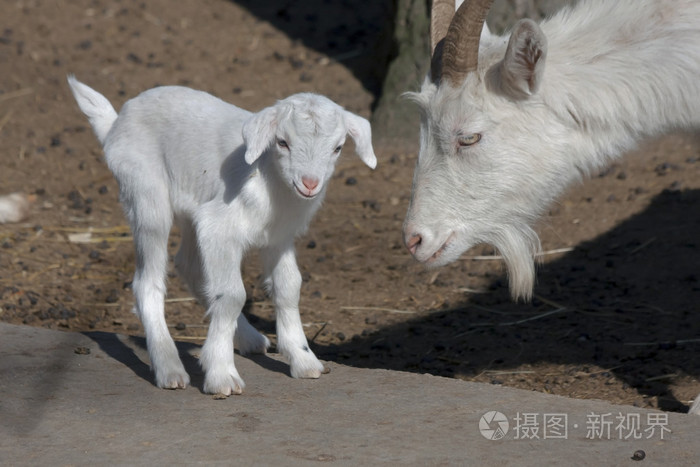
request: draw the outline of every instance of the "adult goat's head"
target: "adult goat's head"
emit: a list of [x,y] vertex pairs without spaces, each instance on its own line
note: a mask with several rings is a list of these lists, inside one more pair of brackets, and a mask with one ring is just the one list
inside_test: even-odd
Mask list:
[[540,213],[570,180],[562,180],[564,171],[548,151],[556,150],[557,136],[565,130],[549,118],[540,93],[547,47],[546,38],[537,24],[529,20],[519,21],[509,36],[501,37],[492,35],[484,24],[492,0],[466,0],[455,13],[454,0],[434,0],[431,33],[433,53],[430,72],[419,93],[408,93],[421,109],[421,134],[420,151],[415,170],[411,201],[404,227],[405,244],[417,260],[431,266],[440,266],[456,260],[464,251],[478,243],[493,244],[504,256],[508,268],[513,297],[529,298],[534,281],[534,254],[539,250],[539,240],[531,226]]

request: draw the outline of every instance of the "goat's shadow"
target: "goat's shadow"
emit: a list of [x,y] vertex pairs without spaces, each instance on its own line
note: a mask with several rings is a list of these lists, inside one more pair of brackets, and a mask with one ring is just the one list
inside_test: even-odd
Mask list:
[[[123,335],[106,332],[95,331],[82,334],[93,340],[105,354],[127,367],[137,376],[155,385],[155,379],[149,363],[146,340],[144,337]],[[196,355],[200,353],[201,345],[177,341],[175,343],[184,366],[191,379],[190,384],[203,392],[204,380],[204,375]],[[266,370],[284,374],[291,377],[289,365],[264,354],[241,356],[236,350],[236,359],[244,358],[253,362]],[[247,313],[250,301],[242,311]],[[257,319],[251,315],[251,319],[254,323]]]
[[[700,190],[665,192],[655,197],[648,208],[597,239],[582,244],[564,257],[541,267],[538,272],[537,299],[531,304],[517,304],[510,301],[504,276],[493,282],[492,293],[471,296],[458,306],[381,330],[375,334],[340,345],[314,346],[320,358],[356,366],[392,369],[470,378],[490,370],[508,371],[520,366],[542,362],[577,366],[577,377],[616,378],[634,388],[643,396],[658,396],[660,408],[673,411],[685,411],[688,407],[671,394],[667,378],[700,376],[700,360],[695,357],[700,351],[700,281],[697,269],[700,264]],[[608,370],[602,372],[586,371],[593,366]],[[499,383],[499,376],[493,376],[492,383]]]
[[[145,337],[131,336],[97,331],[95,332],[84,332],[83,334],[93,340],[105,354],[127,367],[137,376],[153,384],[155,380],[149,362]],[[199,346],[190,343],[176,342],[179,354],[185,368],[191,378],[191,385],[201,389],[203,384],[203,377],[197,360],[192,354]]]
[[[258,18],[268,22],[288,36],[346,66],[363,85],[376,99],[379,95],[388,64],[397,49],[393,39],[394,17],[394,2],[390,0],[363,2],[361,7],[355,2],[344,0],[310,0],[293,2],[288,0],[230,0],[243,7]],[[289,60],[302,74],[305,63],[296,57],[277,57],[281,60]]]

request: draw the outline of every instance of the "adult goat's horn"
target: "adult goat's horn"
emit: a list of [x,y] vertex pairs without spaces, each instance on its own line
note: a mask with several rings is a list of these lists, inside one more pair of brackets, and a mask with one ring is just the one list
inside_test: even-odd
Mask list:
[[433,0],[433,3],[431,13],[430,32],[431,38],[431,56],[434,54],[439,42],[446,36],[451,20],[455,13],[455,0]]
[[431,68],[430,72],[431,80],[436,83],[439,81],[442,67],[442,52],[444,43],[444,39],[448,31],[452,18],[455,13],[455,0],[433,0],[431,15],[430,29],[431,43]]
[[[441,80],[447,80],[454,86],[459,86],[469,72],[476,70],[478,63],[479,44],[483,25],[493,0],[465,0],[455,14],[446,34],[442,48],[442,63],[439,75]],[[432,74],[433,80],[436,81],[436,75]]]

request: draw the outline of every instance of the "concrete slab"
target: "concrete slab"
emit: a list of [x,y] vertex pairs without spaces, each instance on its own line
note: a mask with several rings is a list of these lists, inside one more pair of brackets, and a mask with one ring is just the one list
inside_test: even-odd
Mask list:
[[[425,375],[355,368],[329,363],[332,372],[318,380],[296,380],[289,377],[287,365],[271,355],[250,359],[237,356],[237,366],[247,385],[244,394],[219,401],[201,392],[202,376],[195,359],[199,346],[178,344],[193,381],[193,387],[173,392],[154,388],[142,339],[104,333],[75,334],[0,323],[0,461],[1,465],[209,464],[305,465],[322,462],[338,465],[626,465],[696,465],[700,460],[700,417],[651,411],[599,401],[579,400]],[[638,463],[631,459],[636,450],[643,450],[646,458]],[[504,438],[497,440],[498,428],[507,428]]]

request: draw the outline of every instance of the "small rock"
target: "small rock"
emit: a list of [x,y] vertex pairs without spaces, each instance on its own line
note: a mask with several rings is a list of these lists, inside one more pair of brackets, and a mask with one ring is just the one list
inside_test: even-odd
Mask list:
[[376,212],[380,212],[381,208],[381,206],[379,202],[375,200],[365,200],[363,201],[362,202],[362,206],[365,208],[369,208]]
[[290,57],[289,62],[293,69],[299,69],[303,67],[304,66],[304,62],[298,58]]
[[117,289],[112,289],[107,297],[106,296],[105,302],[108,303],[115,303],[119,301],[119,295]]
[[74,348],[74,353],[80,355],[89,355],[91,352],[90,348],[82,346],[81,346]]
[[645,459],[646,455],[644,450],[636,450],[631,458],[631,459],[635,461],[640,461]]
[[142,63],[142,59],[137,55],[133,53],[128,53],[126,59],[131,62],[136,64],[140,64]]

